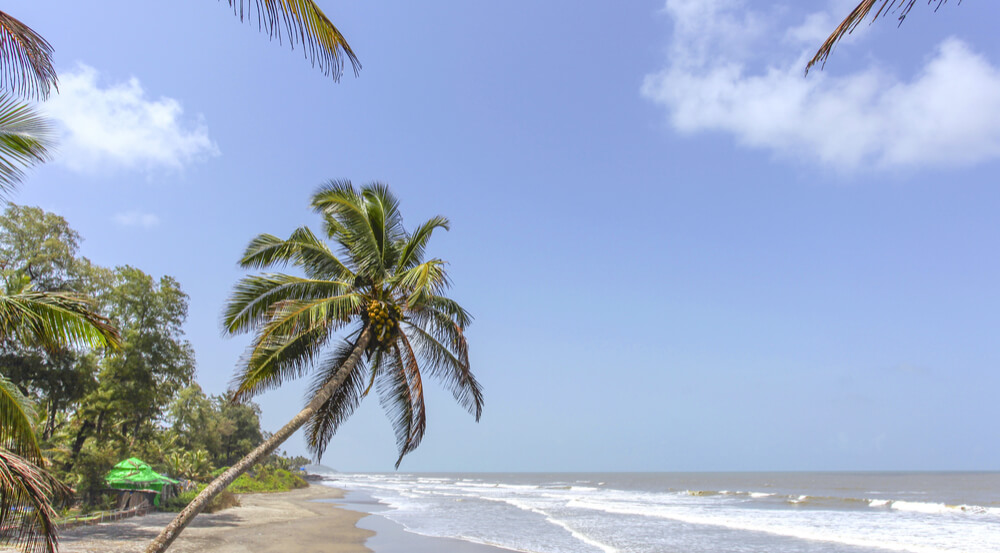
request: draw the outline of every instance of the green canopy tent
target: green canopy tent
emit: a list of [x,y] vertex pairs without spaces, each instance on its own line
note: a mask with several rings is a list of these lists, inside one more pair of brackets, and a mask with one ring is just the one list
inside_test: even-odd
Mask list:
[[151,491],[156,493],[153,503],[158,507],[160,503],[160,497],[172,490],[172,486],[178,484],[178,481],[155,472],[148,464],[141,460],[133,457],[125,460],[114,466],[105,478],[108,487],[119,490]]

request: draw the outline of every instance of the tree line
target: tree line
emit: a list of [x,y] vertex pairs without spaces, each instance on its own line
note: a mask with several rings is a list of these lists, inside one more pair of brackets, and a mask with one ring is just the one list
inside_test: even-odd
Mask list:
[[104,476],[115,463],[134,455],[172,476],[205,481],[216,468],[228,466],[256,447],[264,438],[259,419],[260,409],[252,403],[234,403],[221,396],[208,396],[195,381],[195,355],[182,329],[188,313],[188,297],[174,277],[156,278],[133,266],[103,267],[78,254],[82,237],[62,217],[39,208],[9,204],[0,218],[0,272],[6,292],[28,285],[38,293],[68,293],[91,299],[91,309],[119,331],[119,347],[82,347],[66,344],[53,345],[23,341],[16,335],[5,335],[0,342],[0,365],[6,378],[35,406],[35,430],[50,473],[75,491],[78,502],[94,507],[107,500]]

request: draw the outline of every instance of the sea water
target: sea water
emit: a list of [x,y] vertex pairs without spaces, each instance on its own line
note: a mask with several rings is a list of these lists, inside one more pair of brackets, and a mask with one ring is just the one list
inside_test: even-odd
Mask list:
[[922,553],[975,553],[1000,552],[1000,473],[619,473],[597,474],[567,473],[525,474],[366,474],[326,473],[327,485],[368,494],[388,508],[378,513],[421,535],[455,538],[529,553],[708,553],[737,552],[800,553],[869,553],[891,551]]

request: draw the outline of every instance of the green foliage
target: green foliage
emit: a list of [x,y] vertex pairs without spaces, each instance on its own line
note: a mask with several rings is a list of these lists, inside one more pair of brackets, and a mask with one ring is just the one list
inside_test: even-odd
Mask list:
[[77,255],[81,238],[79,234],[71,228],[64,218],[36,207],[22,206],[9,203],[0,219],[0,270],[28,278],[37,289],[43,291],[73,290],[81,293],[76,284],[80,268]]
[[282,468],[278,468],[265,465],[260,465],[252,471],[241,475],[226,489],[235,493],[259,493],[278,492],[307,487],[308,483],[300,476]]
[[121,460],[119,455],[116,451],[101,447],[98,443],[90,442],[84,446],[77,457],[73,472],[66,475],[67,479],[75,490],[78,498],[86,505],[98,508],[103,508],[107,505],[110,494],[105,480],[105,476],[115,464]]
[[[199,484],[196,488],[185,491],[165,502],[161,506],[161,510],[172,512],[179,512],[191,502],[206,486],[205,484]],[[224,490],[214,497],[205,508],[204,512],[212,513],[240,505],[238,497],[232,492],[228,490]]]
[[177,478],[182,478],[195,481],[204,481],[208,479],[213,472],[213,466],[210,458],[208,452],[202,449],[191,451],[173,451],[166,456],[165,463],[170,476]]
[[[106,492],[104,476],[116,462],[137,455],[164,472],[197,480],[207,479],[215,465],[227,464],[262,441],[257,408],[252,405],[233,405],[219,397],[208,397],[193,383],[194,353],[182,332],[187,313],[187,296],[172,277],[155,278],[134,267],[103,268],[77,255],[81,238],[62,217],[36,208],[10,204],[0,218],[0,276],[4,287],[0,289],[0,373],[8,378],[10,384],[36,406],[40,448],[59,478],[77,490],[77,498],[89,507],[104,505],[114,497]],[[101,344],[73,339],[78,328],[69,324],[69,316],[88,308],[90,324],[112,324],[120,328],[120,349],[86,347]]]
[[[224,491],[213,498],[206,509],[208,513],[239,505],[238,498],[233,494],[283,492],[301,488],[308,487],[308,483],[301,477],[287,470],[268,465],[260,465],[251,472],[242,474]],[[169,500],[162,506],[163,510],[178,512],[194,499],[207,485],[199,483],[194,489],[188,490]],[[215,470],[212,476],[217,477],[225,468]]]
[[213,465],[228,465],[239,459],[263,441],[259,420],[259,408],[253,404],[234,403],[222,396],[208,397],[196,383],[179,392],[167,411],[172,422],[171,431],[176,447],[188,451],[205,450]]

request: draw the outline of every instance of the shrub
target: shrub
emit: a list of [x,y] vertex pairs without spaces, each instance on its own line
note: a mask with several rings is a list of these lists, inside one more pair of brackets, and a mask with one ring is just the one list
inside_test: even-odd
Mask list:
[[[207,485],[199,484],[196,488],[183,492],[164,503],[160,508],[165,511],[179,512],[191,502]],[[232,507],[241,505],[239,500],[234,493],[227,489],[215,496],[208,504],[203,512],[211,513]]]
[[259,465],[253,474],[245,473],[239,476],[228,488],[231,492],[240,493],[253,493],[278,492],[307,487],[308,483],[301,477],[287,470]]

